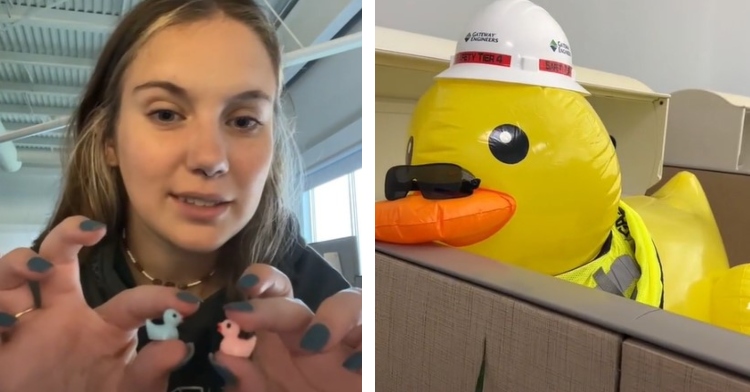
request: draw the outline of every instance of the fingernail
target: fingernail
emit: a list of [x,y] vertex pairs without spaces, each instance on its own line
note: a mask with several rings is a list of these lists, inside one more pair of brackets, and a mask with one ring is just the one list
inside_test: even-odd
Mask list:
[[43,273],[50,269],[53,265],[51,263],[40,257],[34,257],[29,259],[27,263],[27,268],[32,271],[38,273]]
[[83,221],[80,225],[80,229],[83,231],[95,231],[103,227],[105,227],[105,224],[92,220],[85,220],[87,221]]
[[0,313],[0,327],[2,327],[9,328],[13,326],[17,320],[13,315],[7,313],[1,312]]
[[175,367],[175,371],[181,368],[187,364],[192,358],[195,352],[195,348],[194,343],[190,342],[191,343],[186,343],[187,348],[187,352],[185,356],[181,362]]
[[347,369],[351,371],[357,371],[361,369],[362,365],[362,352],[360,351],[353,354],[344,362],[342,366]]
[[242,276],[239,280],[238,279],[237,285],[240,289],[245,290],[249,289],[256,285],[259,281],[259,278],[254,274],[250,274]]
[[237,301],[239,302],[234,302],[224,305],[224,309],[227,310],[233,311],[250,312],[254,310],[253,305],[246,301]]
[[304,349],[311,352],[317,352],[321,350],[327,343],[330,337],[330,331],[325,325],[321,324],[316,324],[309,328],[307,332],[302,339],[300,346]]
[[200,303],[201,299],[193,294],[189,292],[185,291],[181,291],[176,294],[177,298],[184,302],[191,303],[191,304]]
[[234,386],[237,382],[237,378],[227,368],[219,364],[215,361],[214,354],[210,352],[209,356],[209,360],[211,364],[214,368],[217,373],[223,378],[227,386]]

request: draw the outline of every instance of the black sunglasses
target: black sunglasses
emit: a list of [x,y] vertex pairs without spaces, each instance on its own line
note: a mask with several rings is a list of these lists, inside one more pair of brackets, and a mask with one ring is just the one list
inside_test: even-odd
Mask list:
[[403,198],[413,191],[419,191],[425,199],[435,199],[433,200],[459,198],[469,196],[479,187],[480,179],[475,178],[472,174],[455,164],[447,163],[434,163],[421,165],[403,165],[391,167],[386,173],[385,186],[385,195],[387,200],[395,200]]

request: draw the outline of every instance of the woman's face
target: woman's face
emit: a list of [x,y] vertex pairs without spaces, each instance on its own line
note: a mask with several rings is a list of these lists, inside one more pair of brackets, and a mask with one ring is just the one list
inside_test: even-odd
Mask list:
[[273,102],[277,85],[273,64],[259,36],[243,24],[224,17],[216,17],[206,21],[170,27],[152,37],[142,48],[124,75],[120,110],[114,143],[108,147],[107,155],[109,164],[119,166],[130,201],[129,222],[137,229],[146,229],[187,250],[205,252],[217,249],[240,230],[256,212],[273,157]]

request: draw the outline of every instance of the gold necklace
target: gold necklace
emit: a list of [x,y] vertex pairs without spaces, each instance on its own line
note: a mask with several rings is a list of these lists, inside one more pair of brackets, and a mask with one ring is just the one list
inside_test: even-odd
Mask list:
[[126,239],[124,231],[123,234],[123,243],[126,253],[133,264],[138,271],[149,280],[152,284],[157,285],[161,285],[169,287],[176,287],[182,290],[196,286],[204,282],[210,278],[216,273],[214,269],[201,279],[192,282],[186,283],[177,283],[169,281],[164,281],[160,279],[152,277],[149,273],[147,273],[141,265],[140,265],[132,254],[127,245],[125,239]]

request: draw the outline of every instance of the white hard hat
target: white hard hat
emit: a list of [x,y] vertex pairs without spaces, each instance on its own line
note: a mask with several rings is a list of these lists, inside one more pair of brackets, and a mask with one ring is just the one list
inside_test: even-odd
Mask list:
[[558,88],[589,94],[585,89],[576,82],[571,49],[566,36],[561,27],[546,10],[528,0],[499,0],[492,3],[482,11],[470,22],[463,37],[458,43],[449,69],[439,74],[437,78],[451,78],[489,80]]

